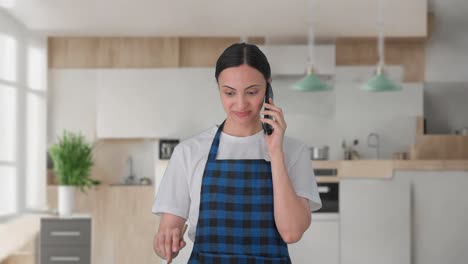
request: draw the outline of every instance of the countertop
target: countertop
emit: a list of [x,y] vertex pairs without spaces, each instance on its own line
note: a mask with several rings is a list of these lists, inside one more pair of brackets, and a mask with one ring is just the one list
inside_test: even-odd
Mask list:
[[341,178],[392,178],[395,171],[399,170],[412,171],[468,171],[468,160],[351,160],[337,160],[321,161],[315,160],[311,162],[314,169],[327,168],[335,168],[339,171],[337,177],[321,176],[316,178],[318,182],[337,182]]

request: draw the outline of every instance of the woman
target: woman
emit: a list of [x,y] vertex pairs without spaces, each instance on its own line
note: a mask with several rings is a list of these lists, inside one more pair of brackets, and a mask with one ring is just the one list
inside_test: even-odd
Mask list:
[[[311,164],[309,149],[305,144],[285,136],[286,124],[282,111],[271,99],[269,103],[263,103],[267,86],[271,81],[270,67],[266,57],[255,45],[242,43],[231,45],[222,53],[217,62],[215,75],[223,107],[227,115],[225,120],[219,127],[215,126],[182,142],[175,148],[162,180],[153,207],[153,213],[161,215],[161,222],[153,244],[155,252],[162,258],[170,262],[186,244],[182,239],[184,226],[188,218],[190,226],[188,235],[195,244],[188,263],[291,263],[286,243],[298,242],[311,223],[311,212],[320,208],[321,204]],[[263,132],[262,122],[273,126],[273,133],[269,135]],[[260,115],[270,115],[273,119],[260,118]]]

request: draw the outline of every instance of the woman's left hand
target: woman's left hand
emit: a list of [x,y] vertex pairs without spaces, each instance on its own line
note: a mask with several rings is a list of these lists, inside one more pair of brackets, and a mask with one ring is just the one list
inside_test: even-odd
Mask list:
[[271,135],[265,134],[265,139],[270,156],[276,153],[282,153],[283,149],[283,141],[285,132],[287,125],[284,119],[283,113],[282,109],[274,105],[273,101],[270,97],[270,103],[264,103],[264,107],[270,110],[265,110],[261,111],[261,115],[268,115],[273,117],[274,120],[266,118],[261,118],[262,122],[269,124],[273,127],[273,131]]

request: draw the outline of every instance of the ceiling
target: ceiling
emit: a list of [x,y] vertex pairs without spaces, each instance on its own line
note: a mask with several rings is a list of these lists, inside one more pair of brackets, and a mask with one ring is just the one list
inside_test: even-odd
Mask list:
[[[308,0],[175,0],[12,0],[0,0],[0,4],[10,13],[32,30],[46,33],[47,35],[152,36],[305,36],[307,32],[307,22],[312,20],[307,15],[312,9]],[[377,0],[315,0],[314,25],[317,37],[375,37],[377,29]],[[427,0],[386,0],[385,14],[386,20],[386,35],[398,37],[426,37],[427,11]]]

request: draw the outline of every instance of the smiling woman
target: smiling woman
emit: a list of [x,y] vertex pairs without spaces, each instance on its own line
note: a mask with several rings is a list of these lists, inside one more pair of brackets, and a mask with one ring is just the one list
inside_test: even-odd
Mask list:
[[[222,123],[181,142],[176,147],[161,182],[153,207],[153,212],[162,216],[158,232],[155,236],[153,246],[156,253],[170,263],[187,244],[183,239],[184,224],[187,220],[190,225],[188,235],[194,243],[188,263],[266,263],[291,263],[288,251],[287,244],[299,241],[311,221],[311,212],[319,209],[321,205],[316,182],[311,165],[309,148],[300,141],[285,136],[286,124],[282,109],[274,104],[272,100],[265,102],[267,87],[271,88],[271,75],[270,66],[267,59],[257,46],[244,43],[230,45],[217,60],[215,75],[221,100],[226,116]],[[270,124],[274,128],[271,134],[265,133],[263,123]],[[270,115],[273,119],[261,118],[261,115]]]
[[[265,93],[266,85],[265,79],[259,71],[246,64],[240,66],[228,68],[221,72],[218,78],[218,84],[220,88],[221,99],[224,110],[228,114],[227,119],[228,121],[225,126],[226,133],[236,136],[247,136],[259,130],[259,113],[261,109]],[[232,124],[236,124],[236,127],[232,127]],[[253,82],[253,84],[247,83],[248,82]],[[251,128],[250,130],[244,128]]]

